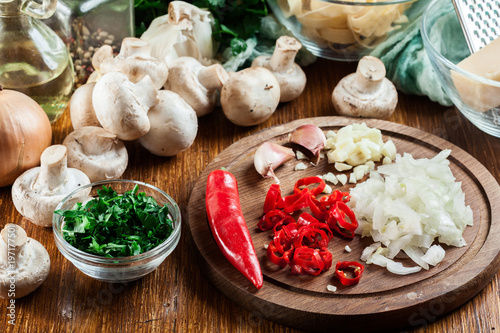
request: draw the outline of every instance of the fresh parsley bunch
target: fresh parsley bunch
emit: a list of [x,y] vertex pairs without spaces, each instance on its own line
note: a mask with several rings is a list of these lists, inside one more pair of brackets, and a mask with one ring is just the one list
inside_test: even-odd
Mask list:
[[131,256],[146,252],[159,245],[169,237],[173,230],[173,226],[167,206],[160,206],[155,199],[142,192],[138,193],[138,186],[136,185],[133,190],[126,192],[122,195],[118,195],[111,187],[104,187],[97,191],[98,197],[84,204],[77,203],[75,209],[63,211],[59,210],[54,213],[64,216],[62,232],[64,239],[74,247],[85,252],[106,257],[118,257]]
[[215,39],[220,43],[222,48],[231,47],[233,56],[245,51],[247,47],[245,40],[254,36],[260,32],[261,19],[268,14],[265,0],[194,0],[193,4],[200,8],[206,8],[211,12],[214,17],[214,29],[213,34]]

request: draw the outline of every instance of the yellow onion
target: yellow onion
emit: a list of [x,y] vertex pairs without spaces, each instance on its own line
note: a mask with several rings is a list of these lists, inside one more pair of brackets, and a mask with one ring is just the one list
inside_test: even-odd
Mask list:
[[16,91],[3,89],[0,85],[0,187],[11,185],[20,174],[29,169],[39,165],[42,152],[51,144],[52,136],[52,132],[50,122],[46,114],[39,104],[25,94]]

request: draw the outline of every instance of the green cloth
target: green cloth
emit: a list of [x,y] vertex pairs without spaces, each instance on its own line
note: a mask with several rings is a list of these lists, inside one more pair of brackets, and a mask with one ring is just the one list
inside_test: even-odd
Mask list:
[[[387,76],[395,85],[401,91],[408,94],[423,95],[428,96],[431,100],[439,103],[445,106],[451,106],[452,102],[445,93],[423,45],[422,37],[420,31],[422,14],[431,0],[419,0],[408,9],[405,13],[412,23],[401,29],[393,31],[387,39],[376,47],[370,54],[379,58],[384,62],[387,72]],[[464,38],[460,32],[445,36],[439,34],[440,29],[433,29],[438,32],[429,38],[438,38],[437,44],[442,46],[444,50],[448,44],[462,43]],[[458,21],[457,17],[455,12],[443,11],[442,16],[440,13],[440,24],[446,24],[451,20]]]

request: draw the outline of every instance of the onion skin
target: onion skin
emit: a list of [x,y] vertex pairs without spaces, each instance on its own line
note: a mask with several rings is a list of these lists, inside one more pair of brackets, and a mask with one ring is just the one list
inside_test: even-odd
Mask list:
[[16,91],[3,89],[0,85],[0,187],[11,185],[20,174],[29,169],[39,165],[42,152],[51,144],[52,138],[52,131],[50,122],[48,117],[39,104],[25,94]]

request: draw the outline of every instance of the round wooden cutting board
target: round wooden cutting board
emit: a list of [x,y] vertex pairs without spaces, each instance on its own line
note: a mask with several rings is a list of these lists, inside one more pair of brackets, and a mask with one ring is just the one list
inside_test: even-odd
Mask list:
[[[381,120],[334,117],[323,117],[299,120],[262,131],[234,143],[215,158],[201,174],[191,194],[187,210],[187,219],[194,244],[199,253],[200,261],[204,271],[216,287],[226,295],[249,310],[258,318],[264,318],[307,331],[335,331],[344,330],[348,332],[382,330],[423,325],[460,306],[482,290],[498,270],[500,265],[500,186],[490,173],[468,153],[441,138],[417,129]],[[326,132],[330,130],[336,131],[346,125],[363,121],[370,127],[379,128],[382,132],[384,141],[392,139],[399,153],[411,153],[414,158],[431,158],[444,149],[451,149],[450,168],[465,193],[466,205],[470,205],[474,215],[474,225],[466,228],[464,235],[467,245],[459,248],[446,247],[446,257],[438,266],[409,275],[401,276],[389,273],[386,269],[373,265],[365,265],[365,271],[360,284],[345,288],[335,279],[332,268],[316,277],[291,275],[289,267],[282,269],[268,261],[265,246],[269,243],[272,232],[260,232],[256,226],[261,216],[264,199],[269,187],[274,181],[262,178],[256,171],[253,164],[254,153],[261,144],[267,141],[283,144],[287,142],[289,133],[299,126],[305,124],[315,124]],[[264,286],[259,291],[225,259],[213,239],[207,222],[205,206],[205,190],[207,177],[210,172],[223,166],[237,178],[242,209],[251,234],[264,276]],[[294,159],[276,170],[284,195],[292,194],[295,181],[306,176],[322,175],[328,172],[339,173],[324,159],[316,166],[311,165],[304,171],[294,171],[295,165],[300,162]],[[351,241],[335,238],[330,242],[329,249],[332,253],[334,264],[338,261],[359,261],[362,250],[374,241],[357,236]],[[332,187],[346,191],[354,184]],[[334,293],[327,290],[328,285],[335,285],[338,289]],[[401,259],[405,266],[416,266],[407,259]],[[344,251],[347,244],[351,248],[351,252]]]

